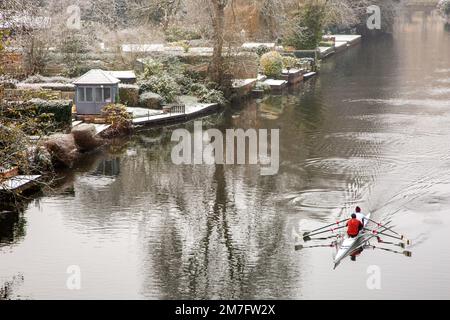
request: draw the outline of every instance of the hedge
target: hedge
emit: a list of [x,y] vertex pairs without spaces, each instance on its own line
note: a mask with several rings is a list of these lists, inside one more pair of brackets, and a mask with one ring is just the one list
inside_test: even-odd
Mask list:
[[139,103],[139,86],[135,85],[121,84],[119,86],[119,91],[120,103],[127,105],[129,107],[137,107]]
[[14,125],[28,135],[37,135],[46,134],[68,128],[71,124],[72,114],[72,101],[68,100],[61,100],[47,101],[39,99],[33,99],[25,102],[6,102],[0,103],[0,116],[5,125]]
[[49,101],[38,99],[33,99],[28,102],[37,107],[38,113],[46,113],[53,114],[55,122],[62,124],[70,124],[72,120],[72,111],[73,101],[69,100],[57,100]]

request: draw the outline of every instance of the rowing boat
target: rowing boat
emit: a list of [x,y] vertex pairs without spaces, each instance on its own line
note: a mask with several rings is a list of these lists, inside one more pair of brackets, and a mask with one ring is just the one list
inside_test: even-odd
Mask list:
[[363,247],[369,239],[373,237],[373,235],[365,230],[370,222],[370,218],[371,214],[369,212],[366,216],[364,223],[364,227],[356,237],[352,238],[348,236],[344,237],[339,246],[337,244],[338,250],[334,258],[334,269],[338,266],[343,259],[349,256],[359,249]]
[[[347,219],[340,220],[325,226],[320,227],[311,231],[304,231],[303,238],[304,243],[313,241],[312,245],[299,244],[295,245],[295,250],[301,250],[310,248],[329,247],[335,247],[337,252],[334,258],[334,270],[347,256],[355,256],[366,248],[377,249],[403,255],[407,257],[411,257],[411,252],[407,250],[400,251],[384,247],[376,246],[369,244],[372,239],[376,238],[378,243],[385,245],[390,245],[399,247],[403,249],[412,243],[405,236],[400,234],[393,230],[393,226],[390,225],[391,221],[380,223],[371,219],[371,214],[365,215],[364,227],[356,237],[352,238],[348,236],[345,231],[336,233],[337,230],[341,230],[346,228]],[[327,240],[329,239],[336,239],[330,244],[316,244],[315,241]],[[386,241],[381,237],[386,237],[402,241],[399,243]],[[374,225],[372,229],[367,228],[370,223]],[[329,234],[324,236],[324,234]]]

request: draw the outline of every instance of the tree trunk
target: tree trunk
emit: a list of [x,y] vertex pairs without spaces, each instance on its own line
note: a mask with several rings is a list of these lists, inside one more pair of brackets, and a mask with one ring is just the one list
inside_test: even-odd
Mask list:
[[224,72],[223,53],[224,36],[225,18],[225,8],[228,1],[222,0],[211,0],[213,6],[212,21],[214,36],[214,47],[210,73],[212,80],[218,84],[221,85],[223,81]]

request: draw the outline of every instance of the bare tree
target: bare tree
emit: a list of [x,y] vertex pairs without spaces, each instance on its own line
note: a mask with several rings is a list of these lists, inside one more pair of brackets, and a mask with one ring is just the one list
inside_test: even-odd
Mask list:
[[42,71],[47,61],[50,44],[50,35],[46,30],[50,25],[50,19],[46,17],[45,10],[47,2],[42,0],[38,1],[26,0],[6,0],[1,2],[0,7],[0,14],[4,25],[9,31],[11,47],[21,49],[25,62],[25,70],[27,74],[33,74]]
[[232,0],[208,0],[210,4],[212,10],[210,12],[211,19],[213,30],[213,38],[214,44],[213,55],[210,68],[210,73],[211,79],[219,85],[223,85],[224,79],[224,65],[223,50],[224,42],[225,20],[225,9]]
[[397,8],[399,5],[399,1],[393,0],[327,0],[328,9],[327,26],[333,28],[342,29],[357,28],[358,33],[365,34],[369,33],[366,27],[366,22],[368,17],[367,8],[372,5],[376,5],[380,7],[382,13],[381,17],[382,19],[381,30],[378,32],[388,33],[392,32],[392,28],[394,23],[394,19],[396,15]]
[[139,18],[147,23],[158,23],[162,26],[163,30],[167,30],[170,25],[177,14],[181,8],[182,0],[132,0],[129,4],[131,8],[132,15]]

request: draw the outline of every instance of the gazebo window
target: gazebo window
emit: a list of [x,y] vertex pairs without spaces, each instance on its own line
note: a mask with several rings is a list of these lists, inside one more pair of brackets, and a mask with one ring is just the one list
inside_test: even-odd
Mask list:
[[104,102],[112,102],[111,97],[111,89],[109,88],[105,88],[103,89],[104,97]]
[[98,102],[103,102],[103,95],[102,88],[100,87],[96,87],[95,90],[95,101]]
[[86,90],[86,101],[88,102],[92,102],[94,101],[93,96],[93,88],[87,87]]
[[84,89],[86,88],[80,87],[78,89],[78,101],[80,102],[84,102],[85,100],[85,91]]

